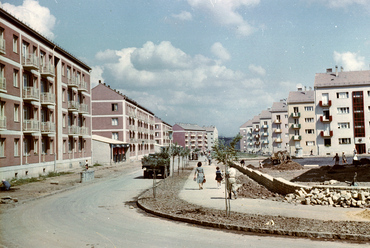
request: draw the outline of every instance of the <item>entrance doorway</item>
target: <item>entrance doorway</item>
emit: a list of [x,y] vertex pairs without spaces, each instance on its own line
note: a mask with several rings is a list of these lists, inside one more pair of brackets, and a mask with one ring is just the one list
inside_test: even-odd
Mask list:
[[356,144],[356,149],[358,154],[362,154],[366,153],[366,145],[364,144]]

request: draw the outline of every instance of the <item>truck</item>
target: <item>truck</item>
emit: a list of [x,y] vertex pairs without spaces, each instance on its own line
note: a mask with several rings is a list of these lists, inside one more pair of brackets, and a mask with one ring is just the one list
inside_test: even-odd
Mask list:
[[164,153],[156,153],[154,154],[150,154],[147,156],[145,156],[141,159],[143,172],[143,177],[146,178],[153,178],[154,174],[154,172],[157,179],[159,177],[165,179],[170,173],[170,158],[168,154]]

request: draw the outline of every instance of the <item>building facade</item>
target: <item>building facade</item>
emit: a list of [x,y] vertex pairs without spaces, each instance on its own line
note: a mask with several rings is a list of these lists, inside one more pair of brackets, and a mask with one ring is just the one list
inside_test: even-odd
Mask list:
[[288,115],[288,109],[287,104],[285,100],[281,100],[280,102],[274,102],[271,108],[272,131],[272,153],[279,151],[289,150],[289,138]]
[[271,115],[270,109],[261,112],[259,116],[260,122],[260,131],[261,153],[264,154],[270,154],[272,149],[272,136],[270,135],[272,130],[272,123],[271,119],[272,113]]
[[107,85],[100,82],[97,86],[92,89],[92,115],[93,121],[92,132],[94,135],[98,135],[116,140],[122,141],[126,144],[121,147],[117,147],[115,153],[121,157],[122,157],[122,161],[133,160],[137,160],[144,156],[155,152],[155,141],[154,137],[155,117],[153,113],[118,91],[112,89]]
[[218,140],[218,131],[216,127],[214,126],[207,126],[209,127],[204,126],[202,127],[206,130],[207,136],[207,149],[208,151],[212,151],[213,148],[211,148],[215,145],[215,141]]
[[181,146],[185,148],[189,148],[192,151],[198,150],[202,152],[206,152],[208,148],[207,133],[206,129],[199,126],[200,125],[193,124],[189,124],[177,123],[172,127],[173,133],[173,143],[176,144],[176,143]]
[[156,153],[160,151],[160,147],[164,147],[169,146],[171,141],[170,138],[170,131],[172,131],[172,126],[169,124],[165,122],[158,117],[155,117],[155,133],[154,138],[155,136]]
[[35,176],[53,171],[67,169],[79,166],[87,159],[91,160],[91,121],[90,72],[91,68],[54,43],[44,37],[0,8],[1,19],[0,26],[0,173],[3,178],[13,178]]

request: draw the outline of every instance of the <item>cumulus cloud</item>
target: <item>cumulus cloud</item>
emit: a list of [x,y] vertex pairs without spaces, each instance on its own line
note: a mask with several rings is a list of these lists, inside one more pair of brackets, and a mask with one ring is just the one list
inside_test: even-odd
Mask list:
[[94,87],[99,83],[99,79],[103,84],[105,81],[102,75],[104,71],[104,70],[103,66],[95,66],[93,67],[91,72],[90,77],[91,86]]
[[261,76],[265,76],[266,72],[267,71],[263,68],[264,67],[258,66],[251,64],[252,65],[248,65],[250,66],[248,67],[251,72],[261,75]]
[[29,26],[45,36],[50,39],[54,39],[56,37],[52,31],[54,27],[56,22],[56,18],[51,14],[49,9],[40,5],[38,1],[34,0],[24,0],[23,4],[19,6],[16,6],[9,3],[5,3],[1,4],[1,7],[16,17],[23,22],[29,25]]
[[335,51],[333,55],[333,57],[336,63],[343,66],[345,70],[352,71],[361,70],[365,68],[365,57],[361,56],[356,53],[348,52],[340,53]]
[[223,46],[220,42],[217,42],[213,44],[211,48],[212,53],[220,59],[223,60],[228,60],[230,59],[230,55],[228,51]]
[[191,13],[186,11],[182,11],[181,13],[177,14],[172,14],[172,18],[173,17],[182,21],[188,21],[192,20],[192,15]]
[[352,5],[359,5],[367,7],[370,3],[369,0],[308,0],[311,2],[318,2],[323,3],[329,7],[332,8],[344,8],[348,7]]
[[198,9],[211,13],[217,22],[229,28],[233,28],[238,35],[244,36],[248,36],[254,32],[255,28],[246,21],[241,14],[236,11],[243,7],[251,7],[255,6],[259,4],[260,0],[237,0],[229,1],[207,0],[188,0],[188,4],[192,7]]

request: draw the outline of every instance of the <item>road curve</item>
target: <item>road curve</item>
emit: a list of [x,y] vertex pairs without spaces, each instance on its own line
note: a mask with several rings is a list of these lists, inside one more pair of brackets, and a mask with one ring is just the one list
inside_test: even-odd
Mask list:
[[[141,192],[152,185],[152,180],[141,178],[141,170],[136,170],[105,180],[98,180],[94,183],[87,183],[71,190],[26,203],[5,211],[0,216],[1,223],[0,236],[0,247],[12,248],[17,247],[64,247],[85,247],[89,248],[108,247],[189,247],[219,247],[223,246],[234,247],[316,247],[348,247],[348,243],[313,241],[305,239],[296,239],[277,237],[248,235],[203,228],[183,223],[174,222],[149,216],[137,209],[130,207],[130,203]],[[352,244],[351,247],[366,247],[366,245]]]

